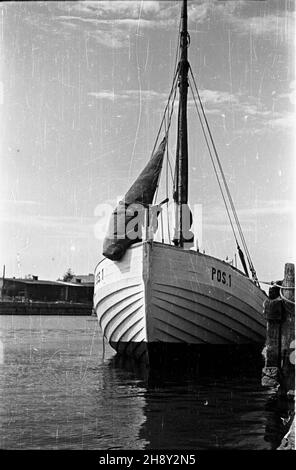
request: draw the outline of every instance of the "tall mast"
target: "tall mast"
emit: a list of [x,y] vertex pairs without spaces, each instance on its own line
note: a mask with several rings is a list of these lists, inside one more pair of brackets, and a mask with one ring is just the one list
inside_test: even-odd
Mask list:
[[183,0],[181,19],[180,46],[179,77],[179,99],[178,122],[177,148],[176,155],[175,179],[174,192],[174,200],[176,204],[176,221],[174,241],[175,245],[182,247],[184,246],[183,221],[183,209],[188,201],[188,147],[187,124],[187,105],[188,83],[188,71],[189,67],[188,58],[188,45],[187,14],[187,0]]

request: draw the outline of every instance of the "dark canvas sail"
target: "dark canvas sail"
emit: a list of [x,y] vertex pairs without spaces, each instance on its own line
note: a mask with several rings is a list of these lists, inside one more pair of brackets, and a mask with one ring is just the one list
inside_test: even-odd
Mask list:
[[127,228],[129,224],[139,213],[146,206],[152,203],[158,182],[160,173],[162,166],[166,142],[165,137],[160,145],[136,180],[126,194],[123,200],[119,202],[112,214],[109,224],[108,231],[103,244],[103,255],[112,260],[120,260],[131,245],[141,240],[141,226],[135,226],[133,231],[128,232]]

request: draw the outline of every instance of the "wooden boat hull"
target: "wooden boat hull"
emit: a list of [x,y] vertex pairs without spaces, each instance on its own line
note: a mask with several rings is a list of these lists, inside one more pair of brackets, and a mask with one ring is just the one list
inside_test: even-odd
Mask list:
[[213,350],[214,345],[218,350],[244,349],[263,344],[265,332],[265,320],[263,316],[263,303],[267,296],[242,273],[227,263],[213,257],[190,250],[185,250],[172,246],[151,241],[136,244],[128,250],[122,260],[115,262],[105,258],[97,265],[95,272],[94,306],[103,334],[111,346],[119,353],[147,361],[152,355],[156,357],[164,352],[182,353],[189,348],[190,354]]

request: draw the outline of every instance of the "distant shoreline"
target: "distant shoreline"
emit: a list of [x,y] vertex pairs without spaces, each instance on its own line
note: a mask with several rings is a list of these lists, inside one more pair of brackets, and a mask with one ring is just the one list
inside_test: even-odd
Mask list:
[[0,315],[88,315],[92,315],[93,308],[92,304],[68,302],[59,302],[31,301],[23,302],[25,301],[14,301],[12,300],[8,301],[0,301]]

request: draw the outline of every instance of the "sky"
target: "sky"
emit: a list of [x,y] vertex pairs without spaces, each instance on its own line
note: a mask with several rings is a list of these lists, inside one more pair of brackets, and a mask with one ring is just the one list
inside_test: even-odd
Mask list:
[[[77,274],[92,273],[101,255],[102,214],[124,194],[150,157],[173,78],[181,3],[177,1],[114,1],[40,2],[3,2],[0,6],[0,120],[0,267],[5,264],[7,276],[39,275],[41,279],[58,279],[69,267]],[[286,0],[212,0],[188,1],[190,43],[189,60],[196,79],[229,186],[259,279],[268,280],[282,279],[285,263],[294,261],[295,209],[295,166],[294,162],[295,106],[295,16],[294,1]],[[191,98],[188,107],[189,129],[189,196],[191,207],[202,207],[202,238],[200,248],[214,256],[233,259],[235,245],[219,191],[198,123]],[[169,145],[170,160],[174,160],[176,112],[174,113]]]

